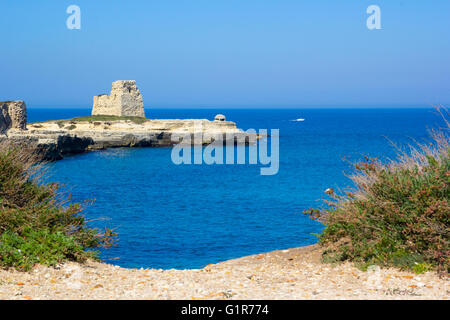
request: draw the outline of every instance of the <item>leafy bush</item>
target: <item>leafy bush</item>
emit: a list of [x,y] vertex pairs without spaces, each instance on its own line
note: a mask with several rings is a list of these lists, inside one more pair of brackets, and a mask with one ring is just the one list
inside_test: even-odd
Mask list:
[[86,225],[86,220],[81,214],[88,204],[70,203],[70,197],[58,191],[60,186],[54,183],[46,184],[38,183],[45,173],[42,166],[37,164],[34,155],[28,151],[3,143],[0,147],[0,267],[14,267],[20,270],[29,270],[34,264],[39,263],[53,265],[69,260],[82,262],[89,258],[98,258],[97,253],[94,249],[113,245],[116,235],[112,230],[105,228],[103,233]]
[[443,132],[432,132],[433,143],[424,145],[417,144],[407,152],[399,151],[398,159],[384,163],[376,159],[365,158],[365,161],[355,164],[356,173],[350,177],[356,186],[354,190],[339,195],[330,190],[329,194],[332,199],[325,201],[327,205],[325,209],[312,209],[304,212],[325,223],[326,227],[320,237],[320,243],[326,247],[323,257],[325,261],[341,261],[348,260],[357,262],[363,267],[373,264],[388,266],[395,266],[421,272],[436,268],[441,271],[449,271],[450,160],[449,153],[448,120],[447,127]]

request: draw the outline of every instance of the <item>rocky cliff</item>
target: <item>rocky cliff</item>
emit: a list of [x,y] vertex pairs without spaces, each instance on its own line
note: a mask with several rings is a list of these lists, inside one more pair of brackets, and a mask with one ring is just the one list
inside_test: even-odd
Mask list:
[[0,133],[3,133],[12,128],[14,128],[22,130],[26,130],[27,119],[26,106],[24,101],[4,101],[0,103]]
[[253,144],[259,136],[244,132],[236,127],[236,123],[229,121],[210,121],[206,119],[176,119],[158,120],[147,120],[137,123],[130,120],[101,121],[91,120],[60,120],[28,124],[28,130],[12,128],[7,131],[7,136],[0,136],[0,140],[8,140],[28,148],[33,148],[39,151],[44,160],[55,160],[62,159],[65,155],[109,148],[126,147],[163,147],[172,146],[179,143],[185,143],[206,145],[218,140],[228,141],[232,140],[237,144]]
[[16,101],[0,102],[0,142],[11,142],[23,148],[32,149],[45,160],[55,160],[62,159],[64,155],[109,148],[122,147],[157,147],[172,146],[177,143],[196,145],[206,145],[214,142],[219,143],[254,144],[259,136],[255,133],[247,133],[237,128],[234,122],[227,121],[224,115],[216,116],[215,121],[210,121],[206,119],[183,119],[151,120],[145,118],[142,97],[134,81],[115,81],[110,96],[97,96],[94,100],[93,116],[76,118],[68,120],[58,120],[27,124],[26,104],[22,101]]
[[134,80],[123,80],[119,81],[112,82],[112,87],[110,95],[100,95],[94,97],[92,115],[103,115],[124,116],[145,117],[144,105],[142,96]]

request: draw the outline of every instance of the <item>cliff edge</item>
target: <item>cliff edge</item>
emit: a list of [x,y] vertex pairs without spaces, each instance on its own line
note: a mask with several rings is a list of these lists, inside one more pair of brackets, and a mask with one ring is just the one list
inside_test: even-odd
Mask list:
[[20,100],[16,101],[0,101],[0,133],[5,133],[8,129],[14,128],[22,130],[26,130],[27,119],[26,106],[25,102]]

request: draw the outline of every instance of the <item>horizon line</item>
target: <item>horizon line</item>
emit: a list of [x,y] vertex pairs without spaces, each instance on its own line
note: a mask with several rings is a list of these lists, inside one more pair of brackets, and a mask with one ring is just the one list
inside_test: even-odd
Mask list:
[[[362,104],[335,104],[337,105],[324,104],[316,105],[312,104],[310,105],[278,105],[280,106],[272,105],[233,105],[224,106],[216,105],[218,106],[210,105],[164,105],[144,106],[145,109],[220,109],[378,109],[405,109],[409,108],[418,109],[423,109],[434,108],[438,106],[445,107],[450,104],[371,104],[364,105]],[[92,106],[69,105],[35,104],[33,105],[27,105],[27,109],[92,109]]]

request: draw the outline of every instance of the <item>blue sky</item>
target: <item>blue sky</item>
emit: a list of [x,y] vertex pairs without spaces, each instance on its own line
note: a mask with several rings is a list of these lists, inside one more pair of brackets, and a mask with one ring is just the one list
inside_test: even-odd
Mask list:
[[[24,99],[29,106],[91,106],[93,95],[108,93],[113,80],[136,79],[147,107],[258,107],[416,105],[450,104],[450,0],[421,1],[407,0],[302,1],[298,0],[194,0],[190,1],[162,0],[105,1],[79,0],[31,1],[1,0],[0,5],[1,18],[0,23],[1,48],[0,55],[0,100]],[[367,30],[367,7],[372,4],[380,5],[382,30]],[[73,3],[81,8],[81,30],[66,29],[67,7]]]

